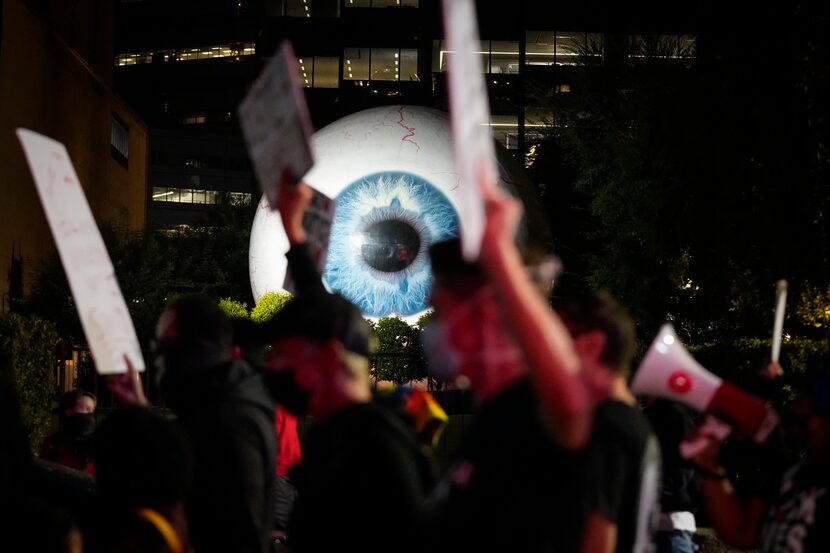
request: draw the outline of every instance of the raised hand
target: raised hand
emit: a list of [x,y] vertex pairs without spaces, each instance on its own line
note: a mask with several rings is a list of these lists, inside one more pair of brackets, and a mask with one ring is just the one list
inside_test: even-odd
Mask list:
[[293,245],[305,242],[307,238],[303,223],[303,218],[313,197],[313,192],[309,186],[303,182],[294,182],[284,175],[282,180],[277,199],[277,205],[289,243]]
[[144,393],[139,375],[135,370],[131,362],[125,354],[124,358],[127,365],[127,372],[121,374],[106,376],[106,384],[118,404],[122,406],[145,406],[150,405]]

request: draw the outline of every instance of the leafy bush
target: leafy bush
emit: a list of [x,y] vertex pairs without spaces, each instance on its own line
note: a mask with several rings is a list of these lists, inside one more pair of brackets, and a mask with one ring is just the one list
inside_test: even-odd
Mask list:
[[230,298],[224,298],[219,301],[219,308],[230,318],[241,318],[245,319],[249,318],[249,315],[246,303],[233,300]]
[[401,383],[423,378],[426,374],[426,369],[421,352],[420,341],[420,329],[411,326],[402,319],[395,317],[383,317],[375,324],[374,328],[379,344],[378,350],[371,358],[371,366],[373,375],[379,380],[389,380]]
[[286,292],[281,292],[269,291],[262,296],[251,311],[250,316],[251,320],[258,323],[263,323],[269,321],[277,313],[282,310],[285,306],[293,297]]
[[0,367],[0,370],[11,370],[16,390],[21,406],[21,418],[29,436],[29,442],[33,452],[39,451],[42,441],[49,434],[56,397],[56,384],[54,378],[55,352],[58,336],[53,324],[33,316],[24,317],[16,314],[0,315],[0,351],[2,357],[8,360],[8,367]]

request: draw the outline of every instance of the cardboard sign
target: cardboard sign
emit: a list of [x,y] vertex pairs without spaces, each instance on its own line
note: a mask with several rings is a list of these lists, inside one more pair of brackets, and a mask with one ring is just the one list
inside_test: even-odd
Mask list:
[[[336,204],[334,200],[313,188],[314,195],[308,208],[303,218],[303,226],[307,234],[307,243],[310,249],[319,273],[323,274],[327,257],[329,242]],[[292,295],[297,293],[289,271],[286,272],[283,288]]]
[[29,130],[17,129],[16,133],[22,145],[66,274],[97,370],[101,374],[113,374],[127,372],[124,354],[128,357],[136,371],[142,371],[144,367],[142,354],[131,319],[114,273],[114,269],[67,151],[63,144]]
[[485,80],[479,50],[480,44],[474,4],[473,0],[443,0],[444,29],[450,55],[448,64],[450,112],[456,164],[460,178],[459,195],[459,215],[463,256],[470,262],[478,258],[484,226],[484,207],[478,181],[483,176],[495,181],[498,174],[495,162],[495,151],[489,127],[489,106]]
[[284,41],[251,88],[249,92],[238,108],[240,123],[258,182],[272,209],[276,209],[276,201],[281,180],[286,172],[289,181],[298,182],[313,166],[313,156],[309,140],[312,133],[312,129],[304,94],[300,85],[297,61],[290,42]]

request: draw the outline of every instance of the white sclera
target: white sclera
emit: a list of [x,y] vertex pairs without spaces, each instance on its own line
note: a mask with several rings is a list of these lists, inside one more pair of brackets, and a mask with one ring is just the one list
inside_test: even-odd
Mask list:
[[[343,189],[357,180],[370,174],[387,171],[401,171],[423,178],[443,193],[457,211],[459,180],[454,161],[449,118],[446,113],[428,108],[416,106],[383,106],[351,114],[319,130],[312,136],[312,146],[316,160],[314,168],[304,177],[305,182],[332,198],[336,198]],[[252,227],[249,252],[249,271],[253,295],[257,300],[268,291],[282,291],[286,268],[285,255],[288,245],[278,213],[270,211],[263,197],[260,202]],[[417,321],[418,315],[404,318],[411,323]]]

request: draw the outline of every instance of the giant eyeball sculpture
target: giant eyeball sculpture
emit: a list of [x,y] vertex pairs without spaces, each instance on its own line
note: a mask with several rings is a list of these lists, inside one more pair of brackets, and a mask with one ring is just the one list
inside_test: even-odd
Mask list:
[[[342,295],[360,308],[366,317],[374,319],[395,315],[413,323],[428,307],[428,294],[433,280],[427,251],[433,243],[458,236],[459,222],[457,213],[459,178],[455,169],[449,119],[446,113],[417,106],[384,106],[358,112],[340,119],[315,133],[312,140],[316,161],[314,168],[304,177],[306,183],[336,200],[336,209],[323,279],[329,289]],[[260,202],[252,227],[249,254],[249,269],[253,295],[257,300],[268,291],[281,291],[287,267],[284,255],[289,248],[278,213],[270,211],[264,197]],[[500,163],[501,184],[516,194],[516,182]]]

